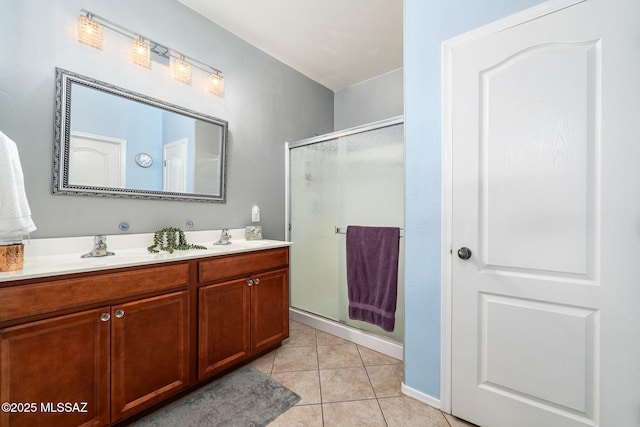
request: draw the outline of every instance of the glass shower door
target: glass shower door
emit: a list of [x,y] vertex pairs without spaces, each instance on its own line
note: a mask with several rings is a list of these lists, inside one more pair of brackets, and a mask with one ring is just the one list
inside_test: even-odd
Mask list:
[[290,152],[290,238],[294,243],[291,249],[291,306],[309,312],[402,342],[404,331],[403,238],[401,240],[396,327],[394,331],[389,333],[374,325],[349,319],[346,274],[346,234],[335,234],[335,227],[341,227],[343,233],[348,225],[391,226],[403,228],[404,212],[404,151],[403,124],[397,124],[292,148]]

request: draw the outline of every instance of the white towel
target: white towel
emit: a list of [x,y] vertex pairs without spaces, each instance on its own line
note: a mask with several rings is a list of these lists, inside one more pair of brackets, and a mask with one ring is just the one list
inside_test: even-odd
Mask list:
[[0,132],[0,242],[10,242],[16,239],[22,239],[22,235],[29,234],[37,229],[31,217],[31,213],[24,188],[24,178],[16,144],[9,138],[4,133]]

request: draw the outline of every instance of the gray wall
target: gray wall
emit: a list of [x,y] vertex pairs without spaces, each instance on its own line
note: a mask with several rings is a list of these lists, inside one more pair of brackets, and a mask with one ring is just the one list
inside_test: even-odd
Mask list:
[[[183,226],[187,219],[193,220],[196,230],[243,226],[251,223],[250,210],[255,203],[260,206],[265,238],[284,239],[284,143],[333,131],[333,93],[173,0],[3,0],[0,15],[0,47],[4,57],[0,72],[0,129],[17,143],[25,176],[26,192],[38,230],[31,235],[35,238],[119,233],[118,225],[122,220],[130,223],[130,233],[152,232],[166,226]],[[65,196],[51,195],[51,186],[54,109],[54,79],[56,66],[197,111],[227,120],[229,124],[227,204]],[[167,68],[154,63],[151,71],[135,65],[129,59],[128,40],[104,29],[104,50],[94,49],[76,42],[76,25],[81,7],[86,9],[221,69],[225,78],[225,98],[208,94],[196,80],[202,78],[202,73],[194,69],[194,85],[188,86],[172,79]]]
[[403,115],[403,68],[393,71],[351,86],[335,93],[334,108],[335,113],[334,122],[334,130],[341,130],[397,116]]

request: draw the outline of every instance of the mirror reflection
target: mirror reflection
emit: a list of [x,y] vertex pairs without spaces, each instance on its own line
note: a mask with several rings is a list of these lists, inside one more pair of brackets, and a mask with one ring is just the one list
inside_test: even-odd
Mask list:
[[89,195],[225,202],[225,148],[228,122],[188,110],[57,68],[56,109],[56,137],[54,177],[54,193],[62,194]]

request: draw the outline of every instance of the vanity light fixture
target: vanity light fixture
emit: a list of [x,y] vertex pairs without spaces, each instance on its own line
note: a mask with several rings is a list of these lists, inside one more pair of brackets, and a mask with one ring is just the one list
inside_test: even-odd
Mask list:
[[172,72],[173,78],[177,80],[186,84],[191,85],[191,65],[183,59],[185,58],[183,57],[179,58],[175,58],[172,64]]
[[94,20],[92,14],[88,13],[86,16],[81,16],[78,22],[77,29],[77,37],[79,42],[83,43],[98,49],[103,49],[103,39],[102,28],[100,24]]
[[208,89],[210,93],[220,96],[224,96],[224,78],[217,73],[214,73],[208,76]]
[[85,9],[81,9],[81,15],[78,22],[78,32],[77,37],[80,42],[99,49],[103,49],[102,28],[107,28],[132,40],[131,59],[135,64],[151,69],[151,60],[164,65],[170,65],[172,77],[181,82],[191,85],[192,81],[192,69],[196,68],[206,73],[206,87],[209,92],[218,96],[224,97],[224,78],[220,70],[186,55],[174,49],[143,36],[105,18],[99,16]]
[[132,61],[136,64],[146,68],[151,68],[151,54],[150,45],[144,41],[141,37],[140,39],[134,39],[132,42],[131,52],[132,54]]

